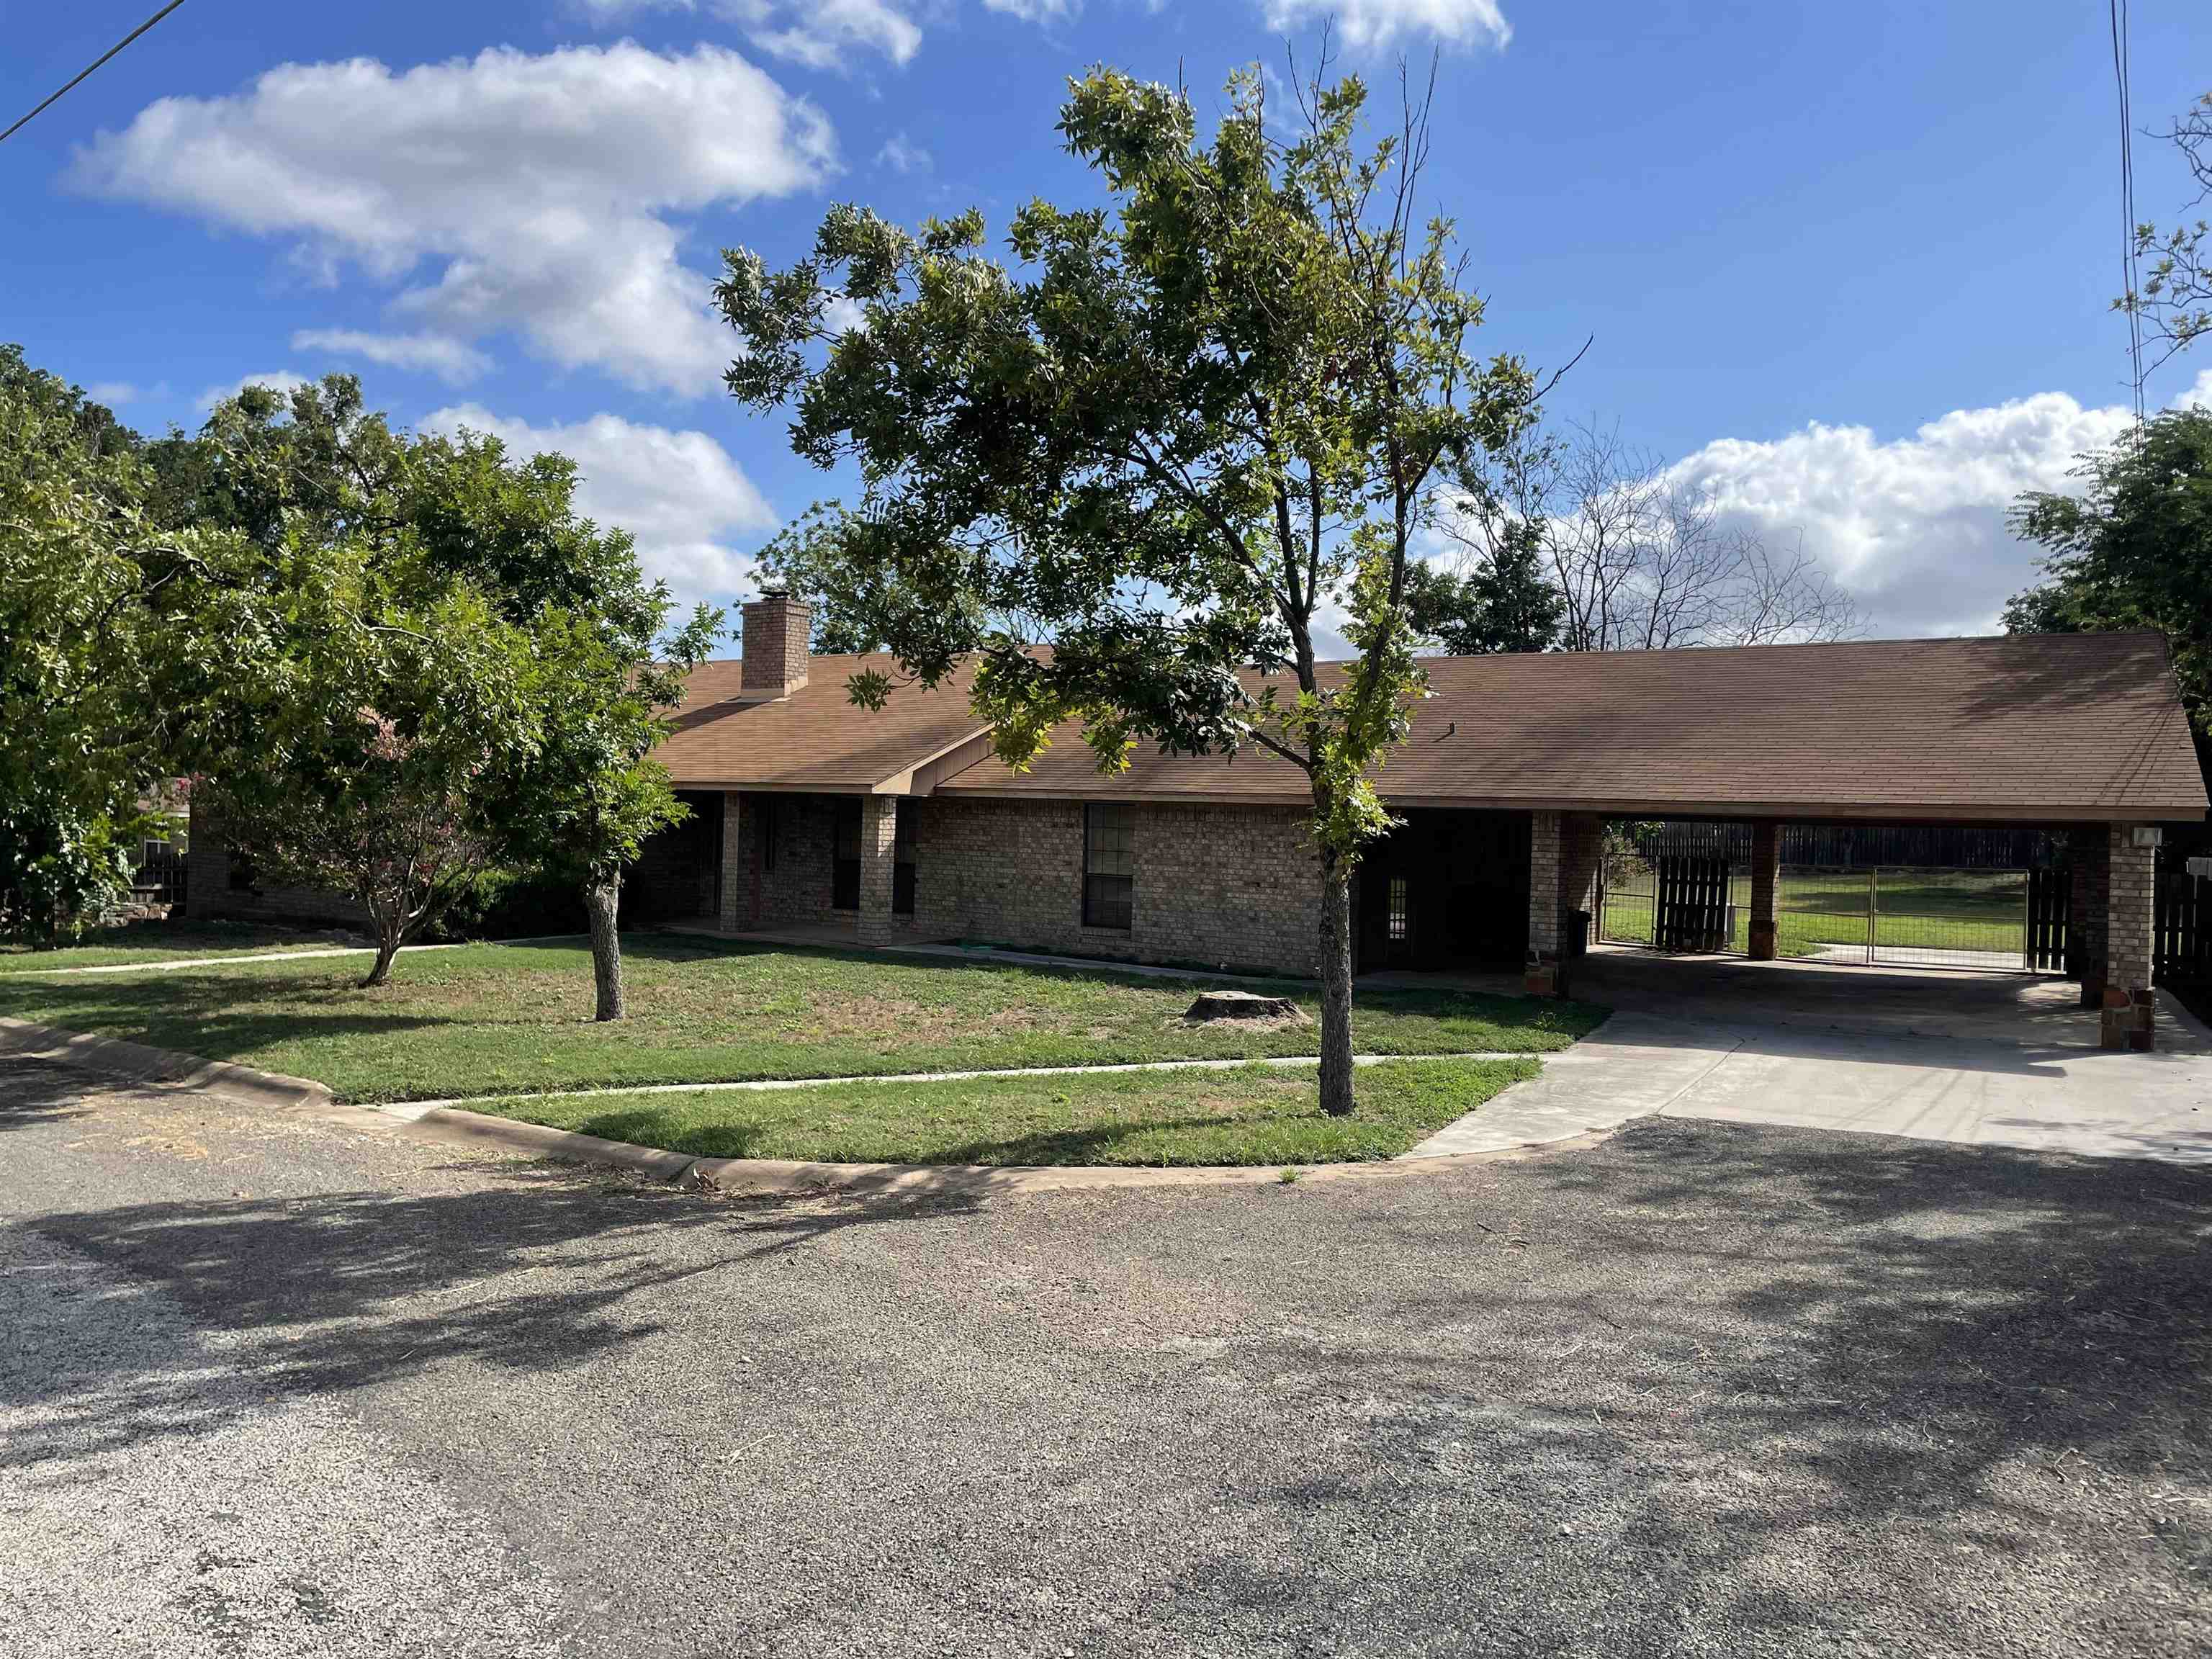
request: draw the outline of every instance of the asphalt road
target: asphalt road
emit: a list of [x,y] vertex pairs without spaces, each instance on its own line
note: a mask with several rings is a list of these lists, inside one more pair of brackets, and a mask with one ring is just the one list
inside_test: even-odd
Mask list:
[[747,1205],[152,1093],[88,1092],[82,1076],[19,1063],[0,1068],[0,1640],[11,1656],[571,1655],[2183,1655],[2212,1649],[2212,1174],[1807,1132],[1654,1121],[1595,1149],[1388,1181],[809,1206]]

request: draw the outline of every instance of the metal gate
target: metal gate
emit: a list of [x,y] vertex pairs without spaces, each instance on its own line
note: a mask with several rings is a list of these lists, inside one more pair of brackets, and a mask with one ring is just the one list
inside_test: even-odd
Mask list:
[[1778,887],[1778,931],[1783,955],[1808,959],[1876,965],[1944,967],[2009,971],[2063,967],[2066,889],[2063,872],[2051,870],[1881,866],[1852,871],[1784,867]]

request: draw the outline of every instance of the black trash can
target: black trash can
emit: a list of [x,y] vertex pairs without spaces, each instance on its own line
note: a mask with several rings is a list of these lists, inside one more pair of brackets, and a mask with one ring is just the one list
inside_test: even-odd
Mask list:
[[1594,918],[1591,911],[1578,909],[1568,913],[1566,933],[1564,942],[1565,955],[1571,960],[1578,959],[1588,954]]

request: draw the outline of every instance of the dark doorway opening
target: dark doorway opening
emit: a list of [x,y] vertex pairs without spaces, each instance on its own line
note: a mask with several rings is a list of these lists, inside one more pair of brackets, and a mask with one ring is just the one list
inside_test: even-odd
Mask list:
[[1401,826],[1372,847],[1360,864],[1357,896],[1358,967],[1364,972],[1389,967],[1478,970],[1516,969],[1523,964],[1527,941],[1530,819],[1525,813],[1413,809]]

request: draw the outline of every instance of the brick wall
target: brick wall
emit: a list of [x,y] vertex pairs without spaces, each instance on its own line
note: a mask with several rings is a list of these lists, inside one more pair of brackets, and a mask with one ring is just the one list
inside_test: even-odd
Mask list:
[[[720,925],[726,932],[809,925],[830,920],[837,798],[824,795],[732,792],[726,796],[723,859],[724,888]],[[774,840],[774,867],[770,869],[767,843]]]
[[231,884],[233,861],[219,817],[205,794],[196,795],[190,807],[190,839],[185,914],[191,920],[226,919],[322,924],[335,923],[354,927],[366,925],[366,914],[356,902],[340,894],[307,889],[259,884],[234,889]]
[[783,594],[771,593],[745,605],[742,610],[740,683],[745,691],[785,692],[805,684],[808,678],[811,611],[806,605]]
[[2109,826],[2106,836],[2107,884],[2105,993],[2103,997],[2102,1041],[2105,1047],[2148,1049],[2153,1047],[2155,1004],[2152,990],[2154,849],[2136,845],[2132,825]]
[[1528,988],[1532,994],[1549,994],[1559,989],[1559,959],[1560,933],[1560,880],[1564,848],[1562,815],[1555,811],[1537,811],[1531,814],[1530,877],[1528,927]]
[[897,931],[924,938],[967,939],[1042,951],[1140,961],[1194,963],[1306,975],[1316,968],[1320,897],[1319,863],[1306,834],[1305,814],[1295,809],[1140,805],[1136,809],[1133,926],[1127,931],[1088,927],[1082,921],[1083,807],[1077,802],[970,802],[928,798],[915,801],[915,916],[893,919]]
[[1578,910],[1595,915],[1604,836],[1604,819],[1590,813],[1564,815],[1560,830],[1559,908],[1563,929],[1568,915]]

